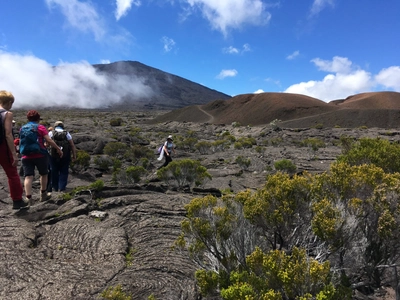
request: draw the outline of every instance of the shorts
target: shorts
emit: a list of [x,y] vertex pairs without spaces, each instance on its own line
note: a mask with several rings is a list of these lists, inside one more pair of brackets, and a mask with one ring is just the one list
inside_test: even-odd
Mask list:
[[36,167],[40,175],[47,175],[48,173],[48,157],[46,156],[42,156],[44,157],[26,159],[22,159],[22,164],[24,172],[25,177],[28,176],[34,176],[35,167]]

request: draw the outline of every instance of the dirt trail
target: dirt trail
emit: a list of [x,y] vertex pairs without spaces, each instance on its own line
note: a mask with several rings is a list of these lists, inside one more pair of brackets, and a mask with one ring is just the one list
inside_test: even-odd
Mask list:
[[214,116],[209,113],[206,111],[202,109],[201,105],[196,105],[196,106],[200,111],[209,116],[209,120],[206,122],[211,123],[215,122],[214,121]]

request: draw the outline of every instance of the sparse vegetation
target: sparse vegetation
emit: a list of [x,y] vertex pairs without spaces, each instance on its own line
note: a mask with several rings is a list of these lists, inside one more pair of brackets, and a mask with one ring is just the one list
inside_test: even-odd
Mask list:
[[120,118],[113,118],[115,119],[111,119],[109,123],[110,123],[111,126],[121,126],[122,124],[122,119]]
[[75,161],[71,162],[71,169],[75,172],[79,172],[89,167],[91,158],[89,154],[85,151],[81,150],[77,150],[77,156]]
[[[182,233],[175,243],[181,251],[189,251],[190,256],[199,267],[195,274],[201,293],[216,299],[263,299],[350,299],[351,289],[360,284],[365,284],[358,291],[373,291],[379,286],[390,286],[394,278],[394,268],[379,268],[400,262],[399,246],[399,188],[400,184],[398,158],[400,136],[398,130],[376,129],[336,129],[329,132],[328,128],[318,131],[309,127],[305,128],[272,130],[268,125],[263,127],[198,124],[163,122],[149,126],[137,120],[131,112],[110,112],[110,116],[97,113],[90,116],[89,126],[98,125],[98,132],[88,133],[79,130],[87,125],[76,118],[76,139],[79,149],[78,158],[70,168],[81,171],[72,174],[71,187],[82,180],[86,183],[68,193],[54,194],[52,200],[45,204],[49,208],[64,205],[68,208],[48,215],[41,222],[51,230],[54,217],[61,226],[64,218],[74,218],[78,213],[80,221],[87,219],[87,210],[112,211],[114,215],[107,219],[93,216],[89,224],[102,232],[116,217],[124,223],[123,247],[116,252],[122,267],[129,266],[133,274],[137,264],[133,248],[125,246],[125,241],[141,230],[167,230],[168,234],[160,243],[169,243],[177,228],[158,217],[167,209],[172,209],[174,217],[182,217],[181,205],[193,198],[186,208],[187,216],[182,224]],[[162,163],[157,161],[156,146],[171,133],[179,146],[170,167],[155,171]],[[110,284],[124,283],[114,297],[128,297],[132,287],[117,275]],[[57,255],[70,255],[69,251],[79,250],[63,241],[56,241],[61,245]],[[108,121],[121,115],[122,127],[110,128]],[[307,159],[307,154],[317,152],[321,161]],[[209,192],[222,193],[221,198],[205,194]],[[161,293],[155,288],[148,300]],[[102,163],[98,158],[107,159],[107,166],[100,167]],[[71,205],[86,207],[75,212]],[[127,183],[136,183],[131,186],[108,186]],[[364,140],[363,136],[381,136]],[[187,159],[192,160],[190,164],[181,163]],[[214,181],[207,174],[216,174]],[[155,198],[146,196],[154,191]],[[137,228],[133,234],[129,226]],[[74,200],[67,203],[59,199]],[[245,172],[250,167],[255,172]],[[259,183],[265,179],[265,186]],[[143,192],[145,196],[135,196]],[[197,184],[202,188],[194,189]]]
[[373,164],[376,166],[381,167],[384,171],[389,173],[400,172],[400,160],[398,159],[400,154],[400,145],[397,143],[392,143],[385,139],[380,139],[362,138],[355,142],[348,138],[347,139],[343,137],[342,142],[343,150],[343,154],[336,159],[340,162],[345,162],[354,165]]
[[162,180],[169,182],[173,178],[176,182],[178,187],[191,186],[194,184],[197,186],[203,184],[204,180],[212,178],[205,167],[201,166],[200,162],[198,161],[187,159],[183,159],[178,161],[173,161],[165,167],[157,171],[157,176]]
[[212,147],[212,143],[207,141],[199,141],[195,146],[195,147],[200,153],[201,154],[206,154],[210,152]]
[[123,158],[128,149],[128,148],[127,144],[120,142],[110,142],[106,144],[103,151],[104,151],[104,154],[106,154],[112,157],[121,158]]
[[276,161],[274,164],[274,166],[277,171],[288,172],[286,173],[291,173],[295,172],[297,168],[295,164],[290,160],[286,159],[281,159],[283,160]]
[[251,163],[251,161],[248,157],[247,159],[242,156],[238,156],[235,160],[236,163],[240,166],[242,170],[247,170],[249,167]]
[[[332,164],[330,171],[315,175],[307,174],[291,177],[283,172],[268,176],[265,186],[255,192],[247,191],[240,192],[233,196],[224,196],[220,199],[210,196],[194,199],[186,205],[187,219],[182,222],[182,233],[176,241],[176,246],[187,249],[192,257],[201,268],[195,274],[203,295],[219,295],[226,299],[241,299],[245,297],[275,299],[351,299],[351,291],[347,274],[349,270],[357,270],[359,275],[369,279],[369,285],[379,287],[386,271],[377,266],[400,258],[400,251],[397,246],[400,241],[398,230],[400,226],[400,207],[396,204],[400,196],[400,174],[385,173],[381,168],[371,165],[351,166],[342,162]],[[314,253],[312,258],[308,253]],[[341,272],[335,273],[338,268]]]
[[118,285],[114,287],[109,287],[101,293],[101,297],[104,299],[109,300],[132,300],[132,297],[123,292],[122,287],[121,285]]

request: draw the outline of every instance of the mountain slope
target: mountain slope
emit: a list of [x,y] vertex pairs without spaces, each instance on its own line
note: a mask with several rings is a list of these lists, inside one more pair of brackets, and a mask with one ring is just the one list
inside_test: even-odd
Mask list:
[[127,76],[132,83],[139,81],[146,86],[153,92],[149,95],[144,95],[140,97],[128,94],[123,99],[122,103],[113,106],[113,109],[120,110],[130,110],[134,108],[143,109],[165,109],[167,110],[181,108],[187,106],[199,104],[204,104],[219,99],[223,100],[231,98],[230,96],[183,78],[146,65],[136,61],[120,61],[108,64],[98,64],[92,66],[100,73],[109,76]]
[[235,121],[243,125],[257,125],[268,124],[276,119],[281,120],[282,127],[291,128],[312,127],[318,124],[327,127],[346,127],[353,128],[363,126],[385,128],[393,128],[400,127],[400,93],[394,92],[373,92],[354,95],[342,100],[337,100],[327,103],[317,99],[299,94],[277,93],[246,94],[237,96],[225,101],[217,100],[206,104],[187,107],[169,112],[156,118],[153,122],[177,121],[182,122],[206,122],[216,124],[230,124]]

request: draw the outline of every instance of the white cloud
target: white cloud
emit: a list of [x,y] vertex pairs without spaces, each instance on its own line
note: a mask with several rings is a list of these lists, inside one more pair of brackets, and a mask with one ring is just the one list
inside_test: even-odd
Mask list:
[[310,16],[314,16],[319,14],[325,7],[329,6],[334,7],[335,3],[335,0],[314,0],[312,6],[310,10]]
[[49,8],[58,7],[60,8],[63,14],[67,19],[68,23],[71,27],[75,28],[83,32],[91,32],[95,37],[97,41],[103,37],[105,33],[103,22],[96,10],[95,7],[88,2],[81,2],[77,0],[45,0]]
[[295,59],[298,55],[299,57],[300,52],[298,51],[294,51],[294,52],[286,57],[286,59],[291,60]]
[[232,69],[228,70],[223,70],[218,74],[216,78],[219,79],[223,79],[227,77],[235,77],[238,73],[235,69]]
[[161,40],[161,41],[163,44],[163,46],[164,52],[168,52],[172,51],[172,50],[175,46],[176,43],[175,42],[173,39],[165,36],[163,36]]
[[53,106],[58,107],[98,108],[112,105],[119,102],[126,95],[141,97],[151,96],[152,92],[149,87],[144,84],[144,80],[140,78],[134,78],[121,75],[110,77],[97,73],[95,69],[88,63],[83,61],[78,63],[62,63],[55,68],[47,62],[32,55],[23,55],[0,52],[0,82],[2,82],[2,89],[8,90],[13,93],[16,98],[14,108],[36,108]]
[[240,51],[236,48],[232,46],[230,46],[228,47],[223,49],[224,54],[225,53],[232,54],[238,54],[239,52]]
[[140,6],[141,5],[141,1],[139,0],[116,0],[116,5],[115,16],[117,21],[122,17],[126,15],[131,8],[132,4],[136,6]]
[[246,43],[246,44],[243,45],[243,52],[247,52],[252,50],[251,49],[250,45]]
[[110,60],[104,59],[103,60],[102,59],[100,63],[103,64],[110,64],[111,63]]
[[329,101],[337,99],[342,99],[354,94],[371,91],[376,83],[373,79],[371,74],[364,70],[351,68],[352,62],[346,58],[336,56],[330,61],[322,60],[318,58],[311,60],[320,70],[336,74],[328,74],[320,81],[313,80],[292,85],[283,92],[302,94],[317,98],[325,101]]
[[328,72],[343,73],[347,73],[351,71],[352,67],[352,62],[347,58],[343,57],[335,56],[332,61],[324,60],[317,58],[311,60],[318,68],[319,70]]
[[237,54],[251,51],[251,49],[250,45],[246,43],[247,44],[244,44],[241,50],[235,47],[231,46],[224,48],[223,49],[223,53],[232,54]]
[[256,94],[264,93],[264,90],[260,89],[257,90],[253,93]]
[[221,32],[225,35],[227,35],[229,29],[240,29],[244,24],[259,25],[263,25],[268,23],[271,18],[271,14],[266,11],[267,6],[260,0],[182,0],[190,6],[185,9],[185,16],[188,16],[193,10],[200,9],[203,15],[210,23],[212,28]]
[[394,66],[384,69],[382,69],[375,77],[376,82],[379,84],[384,86],[384,87],[392,89],[397,92],[400,92],[400,66]]

